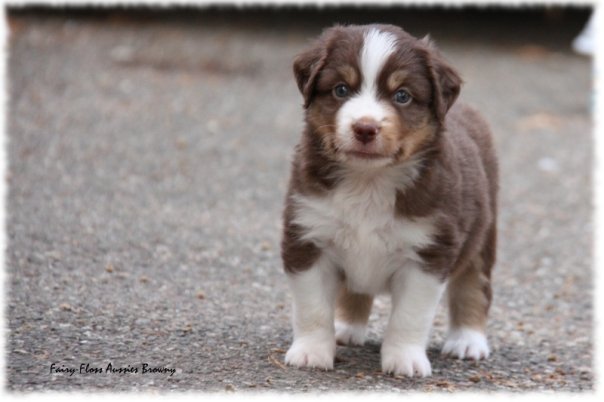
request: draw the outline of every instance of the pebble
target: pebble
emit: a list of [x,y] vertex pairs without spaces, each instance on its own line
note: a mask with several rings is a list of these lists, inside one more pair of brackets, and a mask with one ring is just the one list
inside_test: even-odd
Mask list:
[[474,383],[477,383],[481,381],[481,380],[480,376],[476,375],[468,377],[468,380]]

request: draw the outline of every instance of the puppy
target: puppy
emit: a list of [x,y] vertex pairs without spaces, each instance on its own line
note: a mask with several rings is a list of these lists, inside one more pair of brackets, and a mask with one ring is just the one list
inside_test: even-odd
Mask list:
[[336,343],[362,345],[374,296],[386,291],[392,295],[392,310],[381,348],[382,372],[411,376],[429,376],[432,368],[425,352],[437,304],[446,290],[451,325],[442,353],[478,360],[490,355],[484,328],[491,299],[490,272],[495,260],[496,228],[497,163],[488,126],[476,111],[457,102],[461,81],[457,72],[445,62],[428,39],[418,40],[396,26],[385,25],[337,26],[327,29],[310,48],[296,57],[293,68],[298,87],[304,99],[305,127],[295,152],[285,206],[282,258],[293,295],[293,322],[294,340],[284,359],[288,365],[333,369]]

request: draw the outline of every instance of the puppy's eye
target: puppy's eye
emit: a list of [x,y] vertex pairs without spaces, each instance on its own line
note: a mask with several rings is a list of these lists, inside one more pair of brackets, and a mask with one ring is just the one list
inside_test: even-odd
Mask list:
[[410,102],[412,98],[410,94],[406,91],[402,89],[397,91],[394,95],[394,101],[397,103],[402,104],[406,104]]
[[338,85],[334,87],[333,92],[335,97],[342,98],[344,98],[348,96],[350,92],[350,90],[348,86],[344,84],[338,84]]

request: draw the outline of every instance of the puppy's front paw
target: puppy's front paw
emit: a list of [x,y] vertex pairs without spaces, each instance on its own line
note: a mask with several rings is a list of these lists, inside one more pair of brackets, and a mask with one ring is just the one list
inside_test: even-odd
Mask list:
[[410,377],[416,375],[420,377],[431,376],[431,365],[427,357],[424,347],[420,345],[408,344],[403,345],[393,346],[386,345],[382,347],[381,353],[382,369],[383,373],[392,373],[395,375],[404,375]]
[[447,338],[442,349],[442,354],[452,355],[460,359],[469,358],[469,359],[480,360],[489,356],[489,348],[487,340],[485,336],[482,332],[468,328],[460,328],[451,331],[447,337]]
[[358,324],[352,324],[342,321],[336,321],[335,326],[336,340],[338,344],[343,345],[363,345],[365,341],[366,325]]
[[286,354],[285,359],[286,364],[298,367],[308,367],[329,370],[333,369],[335,353],[335,341],[333,336],[326,336],[309,335],[296,338]]

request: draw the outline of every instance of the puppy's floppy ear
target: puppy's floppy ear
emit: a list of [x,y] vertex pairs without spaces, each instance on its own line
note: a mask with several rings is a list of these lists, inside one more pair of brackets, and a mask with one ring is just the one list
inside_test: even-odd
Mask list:
[[304,98],[304,108],[308,107],[312,98],[315,86],[316,80],[327,59],[329,51],[329,47],[330,37],[338,27],[333,27],[324,31],[320,38],[313,43],[310,48],[298,55],[294,60],[293,69],[298,87]]
[[445,115],[457,98],[459,94],[462,80],[457,71],[444,60],[428,36],[426,36],[420,41],[424,46],[427,53],[427,63],[433,86],[433,95],[434,109],[436,116],[441,124],[444,123]]
[[293,67],[294,73],[298,87],[304,98],[304,108],[308,107],[313,94],[316,78],[325,63],[327,56],[327,52],[322,43],[315,43],[312,48],[309,49],[300,54],[295,58]]

